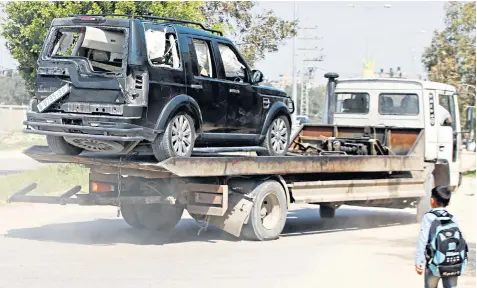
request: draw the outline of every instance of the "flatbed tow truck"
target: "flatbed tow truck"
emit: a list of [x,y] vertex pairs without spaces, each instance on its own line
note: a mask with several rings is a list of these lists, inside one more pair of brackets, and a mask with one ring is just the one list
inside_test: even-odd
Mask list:
[[[205,229],[210,223],[235,236],[253,240],[270,240],[278,238],[284,227],[288,209],[295,203],[319,204],[321,218],[332,218],[340,205],[349,205],[399,208],[416,207],[418,219],[428,208],[430,190],[437,185],[453,185],[451,158],[429,157],[429,145],[436,145],[427,138],[434,136],[428,132],[435,126],[405,124],[410,127],[379,125],[346,125],[338,118],[352,115],[331,113],[324,116],[330,124],[303,124],[292,137],[288,155],[281,157],[262,157],[239,155],[225,155],[218,153],[231,150],[215,148],[207,152],[203,150],[188,158],[173,158],[157,163],[152,156],[140,155],[111,156],[96,153],[73,156],[52,154],[47,147],[34,146],[24,151],[27,156],[44,163],[79,163],[90,169],[89,193],[82,192],[81,186],[73,187],[59,196],[42,196],[28,195],[37,187],[34,183],[13,194],[7,201],[55,204],[104,205],[117,206],[126,222],[132,227],[160,231],[170,230],[177,225],[185,209]],[[391,82],[395,94],[399,95],[396,84],[409,85],[413,90],[406,90],[406,94],[415,93],[420,101],[420,123],[427,123],[429,107],[427,88],[417,81],[392,80],[372,81],[366,78],[360,82],[346,81],[339,82],[331,76],[328,95],[334,95],[343,89],[349,94],[364,89],[353,84],[363,84],[369,91],[382,90]],[[335,111],[339,97],[328,97],[326,107],[331,107],[330,111]],[[348,122],[356,122],[356,117]]]

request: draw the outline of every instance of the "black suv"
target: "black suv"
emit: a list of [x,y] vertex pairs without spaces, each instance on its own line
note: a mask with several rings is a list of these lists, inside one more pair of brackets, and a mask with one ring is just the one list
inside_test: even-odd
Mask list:
[[[221,36],[221,32],[205,28],[201,23],[150,16],[125,16],[121,18],[110,18],[117,15],[79,15],[66,18],[54,19],[39,57],[35,93],[28,110],[25,132],[46,135],[49,147],[54,153],[76,155],[84,150],[118,153],[126,153],[143,148],[152,149],[158,161],[171,157],[186,157],[191,155],[194,147],[239,147],[260,145],[266,148],[256,153],[260,155],[284,155],[287,151],[291,129],[290,113],[294,111],[294,104],[284,91],[258,85],[264,77],[260,71],[250,69],[231,41]],[[179,25],[197,25],[200,29]]]

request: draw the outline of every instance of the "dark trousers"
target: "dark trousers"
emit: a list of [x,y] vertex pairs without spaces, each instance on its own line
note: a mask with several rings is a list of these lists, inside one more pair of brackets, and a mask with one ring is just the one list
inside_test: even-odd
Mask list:
[[434,276],[430,270],[426,268],[425,275],[425,288],[437,288],[439,282],[442,278],[443,288],[453,288],[457,287],[457,284],[458,276],[446,277],[441,278],[441,277]]

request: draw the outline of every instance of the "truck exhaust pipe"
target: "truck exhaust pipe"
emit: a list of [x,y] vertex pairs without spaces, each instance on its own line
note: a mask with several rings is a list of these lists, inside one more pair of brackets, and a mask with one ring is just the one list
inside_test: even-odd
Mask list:
[[328,79],[327,89],[324,106],[325,107],[324,112],[322,119],[322,124],[333,124],[333,116],[335,111],[336,101],[335,97],[334,96],[334,91],[336,84],[336,80],[339,76],[339,74],[333,72],[329,72],[324,75],[324,77]]

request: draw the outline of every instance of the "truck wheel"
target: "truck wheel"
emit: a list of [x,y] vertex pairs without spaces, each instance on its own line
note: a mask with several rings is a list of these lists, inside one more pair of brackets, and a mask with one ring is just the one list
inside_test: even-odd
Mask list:
[[424,185],[426,195],[419,200],[417,206],[417,210],[416,217],[418,222],[421,222],[423,216],[431,209],[430,204],[431,192],[434,187],[435,184],[434,179],[434,175],[430,174],[425,184]]
[[162,161],[172,157],[187,157],[191,156],[193,150],[195,139],[195,131],[194,120],[188,115],[182,112],[181,112],[170,119],[164,132],[156,137],[152,144],[153,153],[158,161]]
[[267,150],[265,151],[258,151],[256,155],[263,156],[283,156],[287,153],[289,144],[289,140],[291,132],[290,124],[287,118],[283,115],[275,118],[271,123],[268,128],[266,136],[262,144]]
[[185,208],[167,204],[147,204],[145,205],[140,205],[137,210],[136,210],[139,222],[142,226],[149,230],[156,231],[167,231],[173,229],[177,224],[180,220],[184,209]]
[[72,145],[65,141],[63,137],[59,136],[57,136],[47,135],[46,137],[48,146],[52,152],[56,154],[65,155],[79,155],[83,150],[83,149]]
[[323,218],[334,218],[336,209],[333,207],[332,207],[325,205],[320,205],[319,209],[320,217]]
[[261,241],[277,239],[282,231],[285,225],[287,213],[287,202],[285,192],[281,184],[276,181],[270,180],[262,183],[253,190],[249,195],[254,198],[254,203],[249,216],[248,223],[243,226],[242,233],[243,237],[250,240],[257,240]]
[[134,228],[139,229],[143,229],[144,227],[139,221],[139,219],[136,210],[141,205],[121,205],[121,215],[127,224]]

